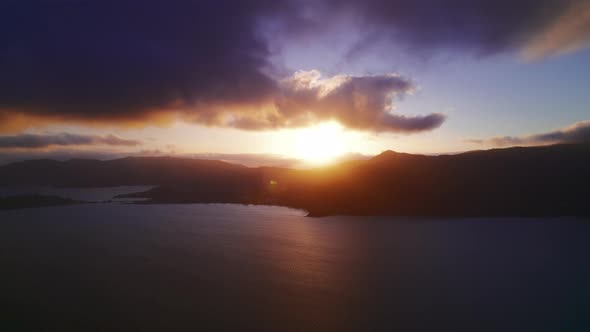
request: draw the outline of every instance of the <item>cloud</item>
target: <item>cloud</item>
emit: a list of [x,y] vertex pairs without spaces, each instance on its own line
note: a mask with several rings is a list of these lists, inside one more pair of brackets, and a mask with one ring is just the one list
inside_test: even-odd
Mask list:
[[495,146],[500,146],[533,145],[540,145],[564,143],[581,143],[590,142],[590,120],[578,122],[570,126],[545,133],[525,136],[513,136],[495,137],[488,139],[473,139],[467,140],[467,142],[481,144],[489,144]]
[[[312,78],[320,85],[294,89],[292,83],[307,74],[285,75],[272,60],[275,51],[271,46],[275,39],[312,38],[328,26],[340,12],[353,16],[348,22],[370,40],[403,46],[411,53],[435,52],[448,49],[485,55],[512,50],[522,50],[534,59],[581,48],[588,42],[588,2],[572,0],[491,0],[476,1],[454,0],[262,0],[130,1],[8,0],[0,3],[0,131],[7,133],[58,122],[63,123],[137,125],[168,122],[180,118],[206,125],[216,125],[256,130],[307,125],[313,119],[334,118],[349,127],[361,130],[412,132],[437,128],[445,118],[438,113],[412,118],[394,113],[394,105],[388,96],[399,97],[409,92],[409,82],[389,75],[357,76],[336,75],[329,78]],[[324,96],[317,94],[327,88],[330,92]],[[278,26],[279,35],[268,32]],[[356,48],[371,48],[365,42]]]
[[590,1],[582,1],[573,5],[550,24],[546,27],[525,46],[523,54],[527,58],[533,60],[541,59],[548,56],[569,53],[590,45]]
[[142,143],[140,141],[124,139],[113,135],[102,136],[92,135],[79,135],[75,134],[61,133],[62,134],[50,135],[23,134],[12,136],[0,136],[0,149],[39,149],[57,146],[84,146],[97,145],[120,146],[136,146]]
[[[194,121],[249,130],[272,129],[290,127],[301,127],[324,121],[336,121],[351,129],[371,131],[416,132],[435,129],[444,122],[446,116],[436,113],[424,116],[406,116],[395,113],[394,101],[412,92],[414,87],[410,81],[396,74],[388,74],[361,76],[339,75],[324,78],[318,70],[297,71],[294,75],[280,81],[277,93],[271,97],[267,103],[258,105],[256,110],[246,108],[242,105],[217,109],[211,108],[209,113],[199,112]],[[204,118],[202,114],[207,114],[209,118]]]
[[271,0],[161,1],[67,1],[33,0],[9,1],[0,3],[0,106],[2,121],[8,121],[21,116],[20,128],[24,127],[30,117],[42,122],[75,121],[91,123],[104,122],[128,123],[150,121],[161,113],[172,114],[202,105],[215,103],[234,104],[253,104],[274,92],[276,82],[266,74],[270,52],[257,33],[257,18],[286,10],[291,4]]
[[276,104],[279,114],[296,121],[312,123],[321,120],[335,120],[349,128],[361,130],[401,132],[415,132],[429,130],[439,127],[445,121],[445,116],[437,113],[424,116],[418,116],[410,117],[393,113],[395,109],[394,100],[412,92],[415,88],[410,81],[396,74],[389,74],[362,76],[339,75],[327,78],[323,78],[319,71],[300,71],[282,82],[282,93]]
[[[349,11],[360,22],[360,26],[365,32],[363,40],[357,44],[357,48],[364,48],[368,46],[366,41],[377,40],[405,46],[410,51],[422,54],[431,54],[433,50],[468,51],[483,56],[516,50],[522,51],[530,58],[536,59],[565,52],[585,46],[590,38],[590,3],[586,0],[486,0],[480,1],[444,0],[336,0],[327,2],[333,6],[324,6],[327,15],[334,7]],[[359,49],[352,48],[351,54],[359,53]]]

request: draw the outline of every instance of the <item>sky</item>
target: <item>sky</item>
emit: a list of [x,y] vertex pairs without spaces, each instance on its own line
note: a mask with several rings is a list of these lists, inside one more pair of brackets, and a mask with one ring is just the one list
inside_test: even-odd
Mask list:
[[148,155],[169,155],[228,160],[249,165],[289,166],[319,163],[348,158],[366,158],[386,150],[428,154],[437,154],[510,146],[584,142],[590,140],[590,0],[484,0],[480,1],[448,0],[250,0],[156,1],[10,0],[0,3],[0,163],[31,158],[107,158]]

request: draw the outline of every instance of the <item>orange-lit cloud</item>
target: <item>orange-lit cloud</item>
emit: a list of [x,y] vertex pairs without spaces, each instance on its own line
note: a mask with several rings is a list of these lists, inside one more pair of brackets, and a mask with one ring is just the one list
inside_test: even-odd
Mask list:
[[149,110],[142,114],[138,114],[131,116],[125,113],[117,114],[109,114],[101,117],[85,116],[85,114],[47,114],[29,109],[25,111],[5,110],[0,110],[0,134],[13,134],[22,132],[27,129],[36,128],[42,128],[46,126],[58,124],[63,125],[73,125],[97,128],[106,128],[111,127],[126,128],[131,129],[144,127],[150,125],[165,127],[173,124],[179,117],[178,112],[174,110],[163,110],[157,111]]
[[575,3],[567,10],[559,16],[528,43],[524,49],[524,54],[526,58],[533,60],[541,59],[548,56],[557,55],[572,52],[590,45],[590,2],[586,1],[580,1],[579,3]]

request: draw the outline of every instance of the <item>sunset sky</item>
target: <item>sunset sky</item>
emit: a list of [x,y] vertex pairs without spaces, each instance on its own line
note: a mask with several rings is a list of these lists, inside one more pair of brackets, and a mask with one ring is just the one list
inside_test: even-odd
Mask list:
[[33,158],[111,158],[132,155],[176,155],[220,159],[252,165],[269,164],[291,166],[298,160],[319,164],[341,156],[358,157],[374,155],[387,150],[432,154],[498,147],[588,141],[590,137],[590,37],[590,0],[441,1],[437,0],[274,0],[158,1],[9,0],[0,4],[0,162]]

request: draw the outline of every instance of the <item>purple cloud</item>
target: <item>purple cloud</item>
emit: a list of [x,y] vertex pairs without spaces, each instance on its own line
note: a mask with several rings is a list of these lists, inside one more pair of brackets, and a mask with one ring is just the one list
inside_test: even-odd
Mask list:
[[0,136],[0,149],[40,149],[55,146],[82,146],[97,145],[120,146],[136,146],[142,143],[138,141],[125,139],[112,135],[103,136],[93,135],[81,135],[65,133],[50,135],[23,134],[12,136]]

